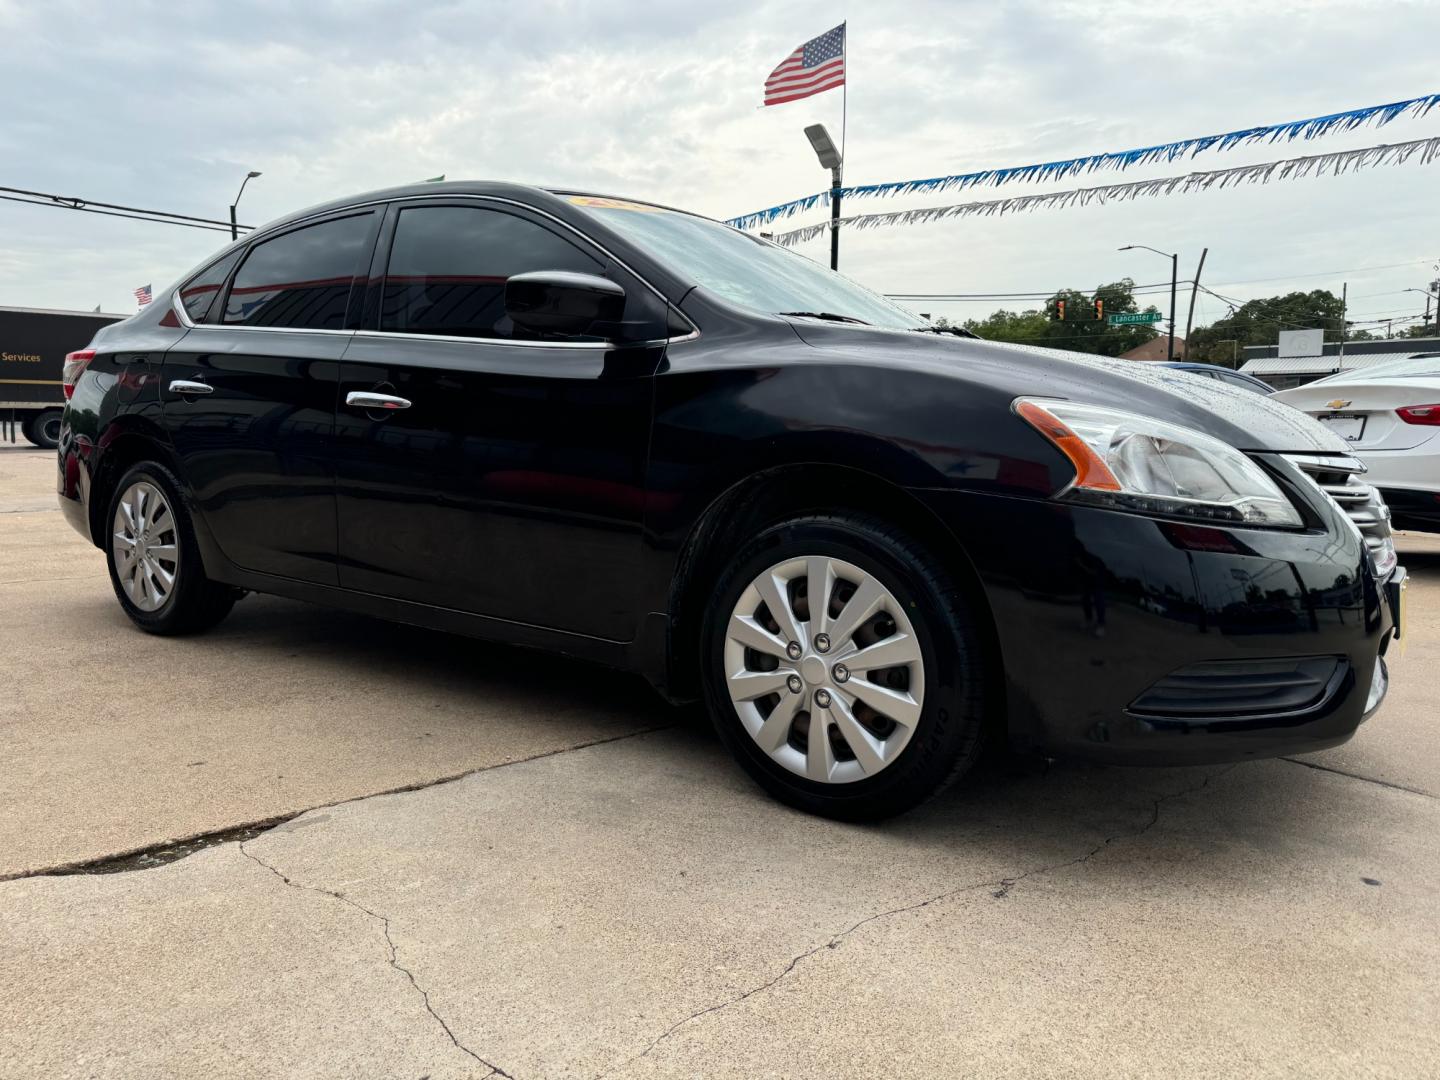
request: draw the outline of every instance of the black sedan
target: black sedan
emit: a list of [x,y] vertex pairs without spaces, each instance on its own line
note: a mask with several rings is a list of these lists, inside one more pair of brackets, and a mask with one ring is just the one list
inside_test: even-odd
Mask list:
[[213,626],[246,591],[267,592],[486,638],[534,646],[637,671],[673,701],[702,698],[735,757],[771,793],[809,811],[858,820],[904,811],[965,772],[990,744],[1129,763],[1208,762],[1315,750],[1345,741],[1382,700],[1402,581],[1382,504],[1342,442],[1297,410],[1183,373],[933,334],[913,314],[796,254],[702,217],[643,202],[493,183],[444,183],[385,190],[312,208],[258,230],[68,358],[59,460],[60,503],[74,526],[106,552],[117,600],[139,628],[166,635]]

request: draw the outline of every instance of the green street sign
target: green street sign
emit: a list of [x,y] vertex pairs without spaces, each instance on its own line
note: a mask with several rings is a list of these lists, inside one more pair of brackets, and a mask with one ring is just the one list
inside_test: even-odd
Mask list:
[[1124,313],[1112,314],[1107,317],[1107,322],[1110,326],[1133,325],[1146,325],[1161,322],[1161,314],[1157,312],[1140,312],[1138,313]]

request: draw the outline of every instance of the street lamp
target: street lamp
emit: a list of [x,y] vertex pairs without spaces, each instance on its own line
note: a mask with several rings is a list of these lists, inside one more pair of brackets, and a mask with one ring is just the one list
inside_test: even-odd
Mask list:
[[[1430,310],[1431,300],[1435,300],[1437,309],[1436,320],[1437,326],[1440,326],[1440,294],[1422,289],[1408,288],[1400,291],[1420,293],[1426,297],[1426,306],[1423,327],[1428,327],[1431,321]],[[1440,289],[1440,282],[1432,283],[1435,288]]]
[[1178,253],[1166,253],[1158,249],[1141,244],[1131,244],[1119,248],[1120,252],[1138,248],[1150,251],[1170,259],[1172,264],[1172,273],[1170,303],[1169,334],[1167,357],[1168,362],[1174,362],[1175,336],[1174,338],[1176,297],[1178,274]]
[[830,169],[832,177],[831,200],[831,270],[838,270],[839,223],[842,180],[842,158],[823,124],[814,124],[804,129],[822,167]]
[[232,241],[238,239],[237,207],[246,185],[249,179],[261,177],[262,173],[254,170],[248,172],[240,187],[235,200],[229,207]]

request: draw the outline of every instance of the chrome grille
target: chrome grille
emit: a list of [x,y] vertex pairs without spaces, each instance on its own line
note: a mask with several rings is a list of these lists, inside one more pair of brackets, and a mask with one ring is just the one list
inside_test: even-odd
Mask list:
[[1290,460],[1340,509],[1354,522],[1370,554],[1377,577],[1383,580],[1392,572],[1397,562],[1390,522],[1390,512],[1378,489],[1360,479],[1367,467],[1359,459],[1347,456],[1287,455]]

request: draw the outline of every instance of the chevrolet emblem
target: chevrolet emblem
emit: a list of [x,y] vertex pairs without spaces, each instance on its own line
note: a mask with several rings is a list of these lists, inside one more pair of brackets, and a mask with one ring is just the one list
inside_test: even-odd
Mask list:
[[1351,404],[1350,400],[1335,399],[1326,403],[1326,408],[1333,410],[1338,410],[1347,407]]

